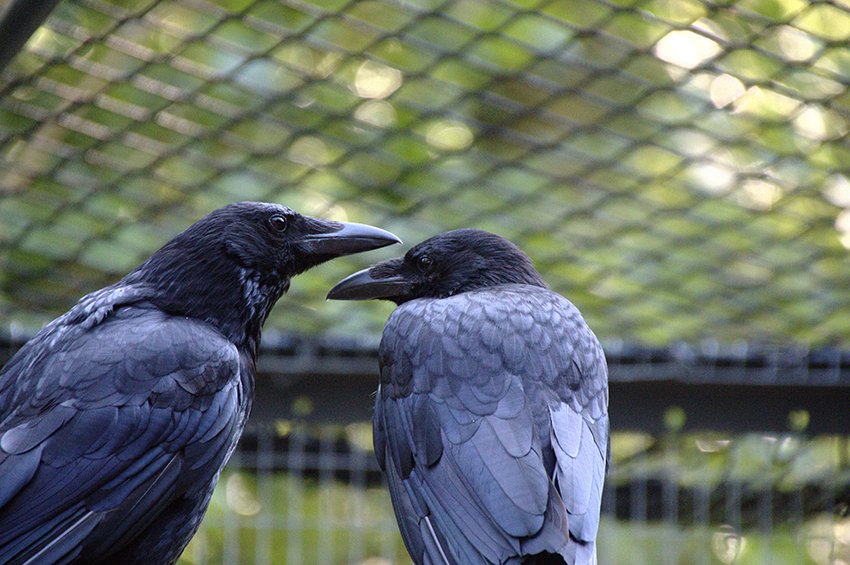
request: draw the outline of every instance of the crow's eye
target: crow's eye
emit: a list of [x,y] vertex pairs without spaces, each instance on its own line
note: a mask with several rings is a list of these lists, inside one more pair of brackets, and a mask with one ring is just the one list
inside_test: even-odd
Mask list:
[[433,259],[426,255],[423,255],[417,259],[417,266],[420,271],[424,273],[430,270],[433,264]]
[[287,220],[284,216],[280,215],[274,215],[269,218],[269,223],[274,230],[278,232],[283,232],[287,230],[288,224]]

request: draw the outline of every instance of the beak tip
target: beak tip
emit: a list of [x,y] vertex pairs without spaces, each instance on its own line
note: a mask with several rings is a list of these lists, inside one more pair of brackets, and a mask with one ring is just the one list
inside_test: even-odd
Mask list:
[[327,299],[334,300],[356,301],[362,300],[386,299],[391,300],[399,296],[403,296],[409,289],[409,284],[401,275],[382,278],[373,278],[370,272],[372,268],[367,268],[352,274],[340,281],[327,292]]
[[332,291],[328,293],[326,297],[326,301],[345,300],[345,298],[344,297],[340,297],[339,293],[335,292],[334,293],[332,288]]
[[351,279],[353,275],[350,275],[336,284],[327,292],[326,296],[326,300],[336,300],[345,299],[345,289],[347,288],[349,279]]
[[342,227],[334,231],[312,234],[305,238],[310,252],[316,254],[325,254],[335,257],[368,251],[384,247],[401,242],[400,238],[385,230],[372,226],[361,224],[342,222]]
[[403,244],[402,240],[394,234],[388,231],[384,230],[379,230],[382,232],[379,237],[381,239],[387,243],[384,243],[385,246],[390,245],[398,244],[399,245]]
[[357,238],[368,245],[371,249],[375,249],[395,244],[401,244],[401,239],[391,232],[371,226],[360,224],[347,224],[342,232],[351,232],[350,237]]

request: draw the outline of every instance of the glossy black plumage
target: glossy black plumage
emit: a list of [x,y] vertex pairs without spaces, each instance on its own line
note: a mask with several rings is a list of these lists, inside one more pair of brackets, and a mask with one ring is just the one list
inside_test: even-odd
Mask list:
[[66,314],[47,325],[8,362],[0,377],[0,563],[174,563],[199,525],[220,472],[234,448],[250,411],[256,357],[261,327],[274,303],[289,286],[290,277],[334,256],[377,248],[399,240],[376,228],[312,219],[274,204],[240,203],[218,210],[187,229],[118,283],[88,295]]
[[595,543],[608,447],[607,370],[602,348],[574,305],[548,288],[519,249],[498,236],[475,230],[459,230],[438,236],[413,248],[404,258],[384,262],[343,280],[328,296],[351,299],[386,298],[400,303],[387,322],[380,348],[380,384],[375,406],[374,437],[376,455],[386,474],[396,515],[407,548],[416,563],[595,563]]

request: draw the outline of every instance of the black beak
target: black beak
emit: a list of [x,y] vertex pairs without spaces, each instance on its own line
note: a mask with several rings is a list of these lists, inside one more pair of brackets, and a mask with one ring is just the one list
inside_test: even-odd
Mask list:
[[410,289],[410,283],[400,275],[396,275],[384,278],[374,278],[370,273],[370,267],[350,275],[338,283],[329,291],[327,298],[334,300],[348,300],[391,299],[406,294]]
[[340,225],[341,227],[333,231],[306,235],[301,241],[301,245],[306,252],[314,256],[320,256],[337,257],[371,250],[397,243],[402,243],[400,239],[390,232],[371,226],[362,224],[341,222],[334,222],[334,226]]

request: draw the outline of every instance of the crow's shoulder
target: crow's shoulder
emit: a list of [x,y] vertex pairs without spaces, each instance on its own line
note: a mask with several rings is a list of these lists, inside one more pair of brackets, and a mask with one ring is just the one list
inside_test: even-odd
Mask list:
[[385,328],[381,345],[381,361],[386,370],[382,374],[382,384],[397,387],[400,394],[406,394],[416,381],[418,386],[432,386],[447,378],[484,372],[522,374],[526,381],[540,383],[557,392],[561,400],[575,397],[581,404],[607,387],[607,370],[601,346],[576,307],[567,299],[549,289],[528,285],[512,284],[468,292],[443,299],[420,299],[403,304],[393,312]]
[[236,347],[210,325],[193,319],[171,315],[156,308],[139,289],[103,289],[86,297],[67,313],[44,328],[9,361],[0,374],[0,429],[14,424],[14,420],[34,416],[49,406],[62,403],[76,408],[94,408],[116,404],[138,404],[149,401],[154,405],[169,405],[179,409],[219,389],[238,372],[240,360]]
[[84,301],[77,306],[88,311],[73,310],[44,329],[13,358],[0,375],[0,474],[7,479],[0,482],[0,561],[35,558],[46,561],[71,559],[84,549],[101,556],[133,536],[133,523],[140,529],[189,488],[205,489],[230,452],[247,413],[250,391],[245,391],[246,362],[235,346],[208,324],[161,311],[145,300],[132,302]]

